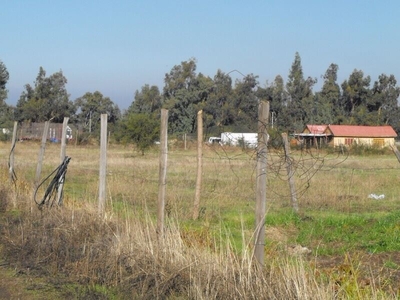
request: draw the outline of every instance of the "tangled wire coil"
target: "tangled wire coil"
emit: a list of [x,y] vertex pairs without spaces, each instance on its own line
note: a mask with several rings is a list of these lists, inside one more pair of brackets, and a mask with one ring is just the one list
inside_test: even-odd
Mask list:
[[[56,196],[60,186],[60,184],[62,188],[64,182],[68,164],[71,158],[66,156],[61,164],[41,182],[37,187],[34,194],[34,200],[40,210],[45,205],[52,207],[56,201]],[[36,199],[36,196],[39,189],[55,172],[55,175],[49,184],[47,188],[41,201],[39,203]],[[60,194],[58,201],[58,205],[62,205],[63,192],[61,189]]]

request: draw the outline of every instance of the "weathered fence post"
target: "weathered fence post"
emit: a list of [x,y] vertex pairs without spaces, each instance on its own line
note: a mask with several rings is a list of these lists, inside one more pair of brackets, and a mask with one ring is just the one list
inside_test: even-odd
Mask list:
[[399,162],[400,162],[400,152],[397,148],[396,145],[392,145],[390,146],[395,155]]
[[62,129],[61,144],[60,159],[61,163],[63,162],[66,155],[66,131],[69,119],[68,117],[64,117]]
[[256,209],[255,216],[256,220],[255,239],[255,248],[254,253],[257,261],[262,267],[264,264],[265,230],[266,199],[266,190],[267,168],[267,145],[268,137],[267,128],[269,112],[269,102],[262,101],[259,105],[258,110],[258,133],[257,156],[257,169],[256,192]]
[[100,156],[99,179],[99,190],[98,213],[103,216],[105,210],[106,194],[106,178],[107,156],[107,122],[108,114],[101,114],[101,122],[100,145]]
[[195,193],[193,216],[193,220],[197,220],[199,216],[199,211],[201,194],[202,174],[202,158],[203,136],[203,112],[204,111],[200,110],[197,115],[197,175]]
[[75,148],[77,146],[79,134],[79,130],[76,130],[75,144]]
[[[18,122],[15,121],[14,123],[12,140],[11,145],[11,147],[9,159],[9,177],[11,182],[14,183],[15,188],[16,186],[16,182],[17,178],[14,169],[14,153],[16,142],[17,130]],[[12,202],[13,202],[13,207],[15,208],[17,205],[16,201],[17,197],[16,193],[17,191],[17,189],[15,189],[15,191]]]
[[160,145],[159,168],[159,188],[158,199],[157,222],[157,234],[161,237],[163,236],[164,230],[165,203],[166,187],[166,179],[167,163],[168,147],[167,143],[168,137],[168,110],[164,109],[161,109],[161,117],[160,140]]
[[42,136],[41,145],[38,157],[38,162],[36,170],[35,179],[34,183],[36,188],[39,183],[40,179],[41,172],[43,159],[45,151],[46,144],[48,132],[49,130],[49,121],[46,121],[44,125],[44,128]]
[[[45,151],[46,144],[50,121],[46,121],[44,125],[44,128],[42,136],[41,145],[40,150],[38,156],[38,160],[35,177],[34,184],[34,194],[38,187],[40,180],[41,173],[43,160]],[[31,204],[31,211],[33,209]]]
[[[63,163],[66,155],[66,132],[67,126],[69,119],[68,117],[64,117],[62,131],[61,142],[60,161],[62,163]],[[63,196],[62,193],[63,189],[63,185],[65,177],[63,176],[61,176],[59,182],[58,190],[57,195],[57,201],[58,205],[62,205]]]
[[288,140],[287,134],[286,133],[282,133],[282,137],[284,145],[285,159],[286,166],[287,172],[290,191],[292,205],[295,212],[298,213],[299,210],[297,198],[297,193],[295,185],[294,176],[294,172],[292,162],[292,160],[290,156],[290,146]]
[[14,152],[16,143],[17,129],[18,122],[14,122],[13,133],[11,145],[11,147],[9,159],[9,175],[10,181],[14,182],[15,184],[16,176],[15,178],[14,163]]

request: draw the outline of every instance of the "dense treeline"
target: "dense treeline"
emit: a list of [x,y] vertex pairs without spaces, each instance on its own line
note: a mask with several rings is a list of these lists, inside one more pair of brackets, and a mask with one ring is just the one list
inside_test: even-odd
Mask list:
[[337,83],[338,65],[331,63],[322,77],[323,83],[320,91],[312,91],[318,79],[304,76],[300,56],[297,52],[285,83],[283,76],[277,75],[274,81],[261,86],[256,75],[251,74],[245,75],[237,72],[242,76],[233,82],[230,72],[226,73],[219,69],[213,78],[196,72],[196,59],[191,59],[173,67],[165,76],[163,89],[147,84],[135,92],[133,103],[123,113],[111,99],[102,95],[99,91],[89,92],[72,102],[66,88],[67,79],[60,70],[46,78],[46,71],[41,67],[33,86],[26,84],[15,108],[6,104],[7,94],[6,86],[9,76],[6,66],[0,60],[0,127],[10,127],[14,120],[21,122],[42,122],[50,119],[54,122],[61,122],[65,116],[70,117],[70,122],[79,124],[84,132],[91,133],[98,131],[99,115],[107,112],[111,126],[115,126],[116,138],[122,141],[137,141],[139,132],[132,134],[134,126],[144,127],[156,137],[159,131],[149,129],[155,126],[161,108],[167,108],[169,112],[169,129],[171,134],[194,133],[196,129],[196,112],[202,108],[204,112],[204,122],[208,134],[216,135],[224,131],[250,132],[256,130],[257,108],[260,100],[270,100],[271,124],[276,130],[293,132],[302,130],[306,124],[321,124],[390,125],[400,134],[400,117],[398,101],[400,90],[393,75],[381,74],[375,82],[371,83],[371,78],[356,68],[342,84]]

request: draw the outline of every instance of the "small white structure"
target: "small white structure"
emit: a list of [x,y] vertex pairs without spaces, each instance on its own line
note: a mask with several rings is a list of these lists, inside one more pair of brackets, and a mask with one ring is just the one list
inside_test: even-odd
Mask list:
[[258,135],[257,133],[240,133],[224,132],[222,133],[221,134],[221,140],[220,142],[222,145],[241,146],[253,148],[257,147]]

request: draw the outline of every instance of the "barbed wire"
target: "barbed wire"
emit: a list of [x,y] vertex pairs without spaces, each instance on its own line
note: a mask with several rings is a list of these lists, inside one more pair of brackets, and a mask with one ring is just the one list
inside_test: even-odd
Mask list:
[[[392,166],[375,168],[360,166],[348,166],[343,164],[349,157],[348,152],[343,153],[340,149],[336,151],[331,150],[327,152],[323,149],[303,149],[295,151],[289,159],[295,171],[297,192],[299,198],[303,197],[306,192],[310,187],[312,178],[319,172],[325,172],[343,170],[373,172],[391,170],[396,170],[397,164]],[[237,182],[232,189],[235,190],[242,187],[243,180],[250,180],[252,184],[252,189],[255,189],[254,183],[256,176],[256,171],[257,149],[243,147],[240,152],[234,148],[217,145],[211,146],[207,144],[207,148],[213,155],[203,155],[203,160],[213,165],[212,170],[214,177],[211,184],[207,188],[207,193],[214,193],[218,195],[218,186],[222,179],[220,177],[222,173],[220,162],[226,160],[230,173]],[[268,167],[267,176],[268,185],[272,188],[268,188],[269,193],[282,198],[286,198],[291,196],[289,189],[275,189],[272,185],[276,179],[285,182],[288,180],[285,162],[285,155],[283,150],[268,147],[267,158]],[[154,176],[142,176],[142,174],[127,170],[125,171],[117,168],[117,169],[108,170],[108,174],[119,174],[129,176],[133,180],[156,183],[158,182],[158,175],[156,172]],[[55,177],[47,189],[45,195],[41,201],[36,201],[36,197],[37,189],[35,192],[35,202],[40,208],[46,203],[52,206],[54,202],[54,192],[56,190],[56,182]],[[241,171],[242,165],[236,163],[241,162],[247,163],[252,169],[250,174],[250,178],[243,178]],[[198,158],[195,154],[178,152],[179,158],[185,157],[192,159]],[[86,165],[84,168],[86,172],[97,172],[99,168],[88,168]],[[43,185],[46,180],[58,170],[56,169],[40,184],[38,188]],[[174,161],[176,157],[174,152],[170,152],[170,160]],[[73,168],[78,171],[81,167],[78,163]]]

